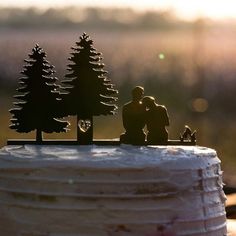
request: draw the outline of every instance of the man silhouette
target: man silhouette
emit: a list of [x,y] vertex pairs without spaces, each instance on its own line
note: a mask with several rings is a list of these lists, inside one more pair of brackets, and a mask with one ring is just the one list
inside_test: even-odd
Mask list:
[[144,144],[145,140],[145,134],[143,130],[143,129],[145,125],[145,108],[142,103],[141,100],[143,97],[144,92],[144,88],[140,86],[136,86],[132,91],[132,101],[126,103],[123,107],[122,113],[123,125],[126,131],[125,133],[121,134],[120,139],[121,143],[140,145]]
[[147,139],[147,143],[150,144],[166,144],[168,140],[168,133],[165,127],[169,125],[169,118],[166,107],[165,109],[165,106],[159,105],[155,102],[155,98],[150,96],[145,96],[142,100],[142,102],[146,109],[147,109],[146,114],[145,122],[147,126],[147,132],[148,130]]

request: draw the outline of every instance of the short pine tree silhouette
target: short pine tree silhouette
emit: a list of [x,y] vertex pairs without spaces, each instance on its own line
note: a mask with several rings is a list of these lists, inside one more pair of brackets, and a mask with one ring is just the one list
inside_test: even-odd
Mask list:
[[29,54],[29,59],[24,61],[28,64],[26,64],[22,72],[23,76],[20,80],[21,87],[16,90],[22,94],[14,96],[14,97],[22,101],[15,102],[16,107],[10,110],[12,116],[10,128],[14,129],[18,132],[23,133],[27,133],[31,131],[36,130],[36,141],[41,143],[42,139],[42,132],[50,133],[55,132],[63,132],[67,131],[68,122],[55,119],[55,114],[59,112],[57,111],[60,97],[58,90],[59,86],[55,84],[57,78],[51,76],[54,74],[53,66],[46,60],[46,54],[38,44],[32,50],[32,54]]
[[102,61],[101,53],[97,52],[93,46],[93,42],[87,34],[83,33],[79,42],[76,42],[76,46],[71,48],[73,51],[69,60],[72,62],[68,66],[69,73],[65,75],[66,79],[62,82],[65,87],[66,94],[62,96],[65,108],[64,111],[69,115],[77,115],[77,140],[81,143],[91,143],[93,139],[93,116],[106,115],[113,114],[117,107],[113,103],[117,99],[111,96],[118,92],[113,87],[113,85],[106,75],[107,73],[104,69],[104,64],[100,62]]

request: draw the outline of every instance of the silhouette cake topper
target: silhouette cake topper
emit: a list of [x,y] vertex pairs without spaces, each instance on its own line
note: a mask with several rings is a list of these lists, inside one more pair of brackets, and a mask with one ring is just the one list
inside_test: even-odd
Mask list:
[[[20,94],[13,96],[20,101],[14,103],[15,107],[10,110],[12,116],[10,128],[15,130],[20,133],[27,133],[32,131],[36,131],[36,140],[8,140],[8,144],[87,144],[118,145],[121,143],[137,145],[196,145],[196,131],[192,132],[190,128],[186,126],[184,133],[180,135],[180,140],[168,140],[168,133],[166,128],[169,124],[169,118],[166,107],[158,104],[154,97],[148,96],[143,97],[144,93],[144,89],[140,86],[136,86],[132,92],[132,101],[123,106],[122,113],[123,125],[125,129],[125,133],[121,134],[120,140],[93,140],[93,116],[108,115],[113,115],[118,106],[114,105],[118,97],[114,97],[118,92],[106,75],[101,55],[93,46],[93,42],[87,34],[84,32],[80,39],[72,49],[71,56],[68,60],[70,61],[67,67],[68,72],[62,81],[63,87],[56,84],[57,78],[52,76],[55,73],[54,68],[46,59],[46,54],[40,46],[36,44],[29,55],[29,59],[25,60],[26,64],[22,72],[23,76],[20,80],[20,86],[17,90]],[[43,132],[47,133],[58,132],[68,132],[69,122],[60,119],[69,116],[77,116],[77,140],[43,140]],[[147,134],[143,131],[146,126]]]
[[[196,145],[196,130],[192,133],[191,129],[187,126],[185,126],[185,130],[183,134],[180,134],[180,140],[168,140],[168,132],[165,126],[169,126],[169,116],[166,107],[162,105],[159,105],[154,97],[148,96],[143,97],[144,93],[144,88],[140,86],[136,86],[132,91],[132,100],[124,105],[122,111],[122,115],[123,125],[125,129],[125,133],[121,133],[120,140],[121,143],[137,145],[171,145]],[[147,135],[144,131],[145,125],[147,130]]]
[[100,62],[102,61],[101,53],[96,52],[96,50],[93,46],[93,42],[87,34],[85,32],[80,38],[80,42],[76,42],[76,47],[72,47],[73,52],[71,54],[72,56],[68,59],[72,62],[68,66],[68,74],[66,74],[66,80],[61,81],[66,87],[63,89],[68,93],[62,94],[61,99],[62,97],[63,116],[73,115],[77,115],[77,141],[83,144],[92,143],[93,137],[93,116],[106,115],[112,115],[117,108],[113,103],[117,98],[111,96],[119,92],[113,88],[114,86],[108,78],[106,77],[107,71],[104,70],[104,64]]
[[66,132],[69,124],[68,122],[55,119],[57,113],[58,103],[60,99],[60,94],[58,90],[59,86],[54,83],[58,80],[53,75],[55,71],[53,70],[54,66],[50,65],[46,59],[46,55],[44,51],[37,45],[33,48],[28,60],[25,60],[26,64],[23,71],[21,72],[24,76],[20,79],[20,83],[21,87],[16,90],[22,94],[13,97],[21,101],[13,103],[18,107],[9,110],[12,116],[10,128],[14,129],[18,132],[23,133],[27,133],[31,131],[36,130],[36,142],[42,142],[42,132],[50,133],[55,132]]

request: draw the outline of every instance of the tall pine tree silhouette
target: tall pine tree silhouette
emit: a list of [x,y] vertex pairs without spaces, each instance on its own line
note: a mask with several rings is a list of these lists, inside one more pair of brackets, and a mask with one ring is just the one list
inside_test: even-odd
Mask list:
[[14,129],[18,132],[23,133],[27,133],[31,131],[36,130],[36,142],[42,142],[42,132],[50,133],[55,132],[66,132],[66,128],[69,123],[65,121],[60,121],[55,118],[55,114],[58,113],[58,107],[60,96],[58,89],[59,86],[55,84],[57,78],[51,76],[54,74],[53,66],[46,60],[46,54],[38,44],[32,50],[32,54],[29,54],[29,59],[24,61],[27,63],[24,67],[23,71],[21,72],[24,76],[20,80],[20,87],[16,90],[22,94],[13,96],[21,101],[13,103],[18,106],[10,110],[12,116],[10,128]]
[[66,79],[62,83],[64,84],[66,93],[62,96],[66,114],[69,115],[77,115],[77,139],[79,143],[84,144],[92,143],[93,138],[93,116],[106,115],[113,114],[117,107],[113,104],[116,99],[112,95],[116,94],[117,90],[113,89],[113,85],[110,80],[106,76],[107,73],[104,69],[104,64],[100,62],[102,61],[101,53],[97,52],[93,46],[93,42],[87,34],[83,33],[79,42],[76,42],[76,46],[71,48],[73,51],[69,60],[72,62],[68,66],[69,73],[65,75]]

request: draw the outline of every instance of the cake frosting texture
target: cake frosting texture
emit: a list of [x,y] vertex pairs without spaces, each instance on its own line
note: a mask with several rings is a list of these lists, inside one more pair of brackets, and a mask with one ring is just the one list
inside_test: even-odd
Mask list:
[[102,147],[98,146],[50,146],[25,145],[21,146],[7,146],[1,149],[0,154],[0,231],[2,235],[13,236],[129,236],[154,236],[163,235],[222,236],[226,235],[225,203],[225,196],[222,189],[222,172],[220,168],[220,162],[214,149],[195,146],[158,146],[138,147],[127,145]]

